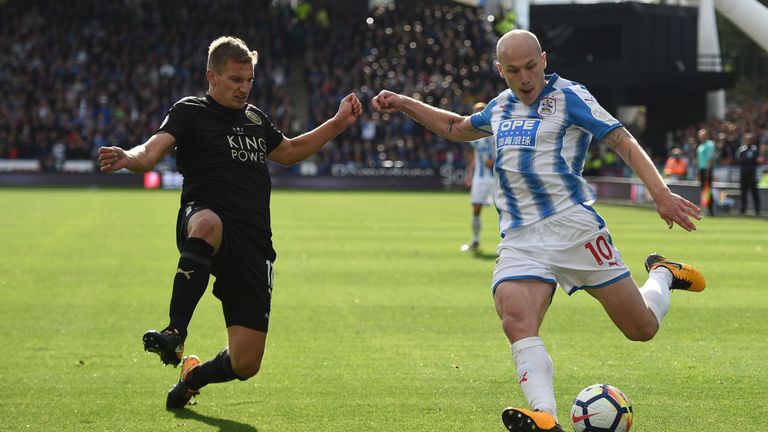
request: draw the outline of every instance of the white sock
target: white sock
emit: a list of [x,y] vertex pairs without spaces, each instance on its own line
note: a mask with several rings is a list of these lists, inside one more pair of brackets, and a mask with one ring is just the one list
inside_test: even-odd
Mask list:
[[553,383],[554,377],[554,365],[540,337],[527,337],[512,344],[512,353],[517,369],[518,382],[523,393],[526,398],[531,409],[548,412],[557,418]]
[[473,238],[473,242],[479,242],[480,237],[481,225],[481,219],[479,215],[473,215],[471,224],[472,228]]
[[657,268],[649,272],[649,276],[645,284],[640,288],[640,292],[648,308],[652,311],[660,325],[664,316],[667,312],[670,305],[670,288],[673,280],[672,275],[666,268]]

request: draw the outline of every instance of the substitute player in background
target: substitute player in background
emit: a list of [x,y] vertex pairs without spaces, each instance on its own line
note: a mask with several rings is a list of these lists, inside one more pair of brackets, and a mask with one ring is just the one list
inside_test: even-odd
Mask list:
[[697,137],[698,145],[696,149],[696,153],[697,177],[700,183],[701,192],[700,196],[700,205],[707,208],[709,216],[715,216],[715,199],[712,188],[714,166],[717,158],[717,151],[715,143],[711,138],[710,133],[708,129],[702,128],[697,131]]
[[690,218],[700,219],[700,208],[669,190],[649,158],[629,132],[612,116],[602,108],[584,86],[544,72],[547,58],[534,34],[523,30],[513,30],[500,37],[497,46],[497,69],[509,88],[492,100],[482,112],[466,116],[432,107],[412,98],[384,90],[371,100],[373,107],[384,113],[403,112],[441,136],[456,141],[471,141],[493,134],[497,150],[495,173],[497,182],[495,203],[500,214],[501,241],[492,283],[495,305],[505,333],[512,345],[512,355],[517,368],[517,381],[531,408],[506,408],[501,418],[510,432],[564,431],[557,421],[553,382],[554,370],[552,361],[538,332],[558,283],[568,295],[581,288],[598,300],[614,323],[630,341],[647,341],[654,337],[669,306],[671,289],[701,291],[706,287],[702,274],[690,265],[674,262],[655,254],[648,256],[645,263],[649,276],[645,284],[638,289],[612,240],[604,221],[590,205],[596,197],[581,174],[589,144],[593,136],[615,150],[634,170],[647,187],[655,202],[657,212],[670,228],[676,223],[688,232],[696,228]]
[[[492,135],[481,139],[470,142],[472,150],[467,161],[467,168],[465,178],[465,184],[470,187],[470,201],[472,208],[472,218],[471,222],[472,234],[472,239],[470,243],[462,245],[461,250],[475,252],[479,250],[480,235],[482,226],[481,217],[482,207],[492,202],[495,182],[493,171],[493,166],[495,162],[495,145]],[[481,112],[487,105],[483,102],[478,102],[473,105],[473,113]]]
[[[183,408],[206,384],[248,379],[259,371],[264,353],[268,328],[273,280],[273,263],[276,257],[271,241],[270,200],[271,184],[267,159],[285,165],[292,165],[310,156],[349,126],[362,114],[362,105],[353,93],[342,100],[335,116],[313,130],[295,138],[285,138],[261,110],[247,103],[254,77],[257,53],[250,51],[241,39],[221,36],[209,45],[206,76],[209,86],[205,97],[185,97],[173,106],[157,132],[144,143],[127,151],[117,147],[101,147],[98,154],[102,172],[111,172],[126,168],[135,172],[148,172],[171,151],[177,148],[177,164],[184,180],[177,222],[177,245],[181,253],[173,285],[168,326],[161,331],[149,330],[142,336],[145,350],[157,353],[165,364],[177,365],[183,360],[180,380],[168,393],[166,407],[170,409]],[[202,364],[195,355],[182,357],[188,326],[194,311],[207,286],[210,273],[216,277],[212,292],[221,302],[227,329],[228,345],[216,357]]]

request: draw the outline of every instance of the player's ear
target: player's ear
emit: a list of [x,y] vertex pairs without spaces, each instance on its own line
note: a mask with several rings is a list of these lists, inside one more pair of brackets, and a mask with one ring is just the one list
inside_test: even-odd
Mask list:
[[504,78],[504,73],[503,75],[502,67],[499,61],[495,61],[495,64],[497,71],[501,78]]
[[206,72],[206,78],[208,82],[211,87],[215,86],[216,84],[215,74],[213,69],[207,69]]
[[546,69],[547,65],[547,54],[545,50],[543,53],[542,51],[541,60],[543,65],[543,69]]

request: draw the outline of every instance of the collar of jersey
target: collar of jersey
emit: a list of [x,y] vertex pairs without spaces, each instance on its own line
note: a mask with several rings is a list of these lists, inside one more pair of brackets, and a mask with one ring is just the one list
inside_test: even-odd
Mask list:
[[554,74],[545,75],[545,80],[546,78],[547,82],[541,93],[537,99],[538,100],[555,91],[556,89],[554,85],[560,78],[556,73],[552,73]]
[[247,105],[242,109],[234,109],[226,107],[217,102],[211,95],[206,92],[205,96],[206,100],[210,103],[212,107],[218,110],[228,113],[238,113],[243,112],[247,109]]

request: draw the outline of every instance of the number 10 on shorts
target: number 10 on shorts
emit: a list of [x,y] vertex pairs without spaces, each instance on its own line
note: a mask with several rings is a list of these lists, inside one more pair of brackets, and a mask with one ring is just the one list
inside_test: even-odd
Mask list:
[[599,265],[603,265],[605,261],[609,261],[608,264],[616,265],[616,262],[610,262],[613,258],[613,254],[612,247],[602,234],[592,241],[585,243],[584,247],[589,250],[596,261]]

